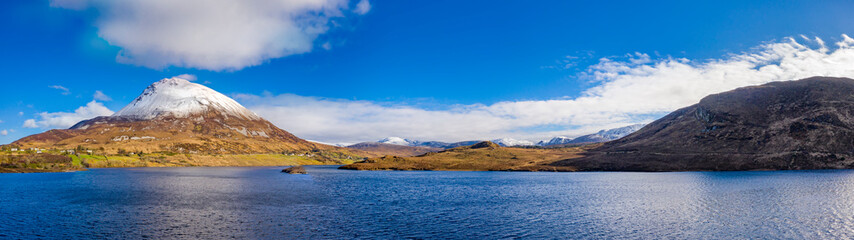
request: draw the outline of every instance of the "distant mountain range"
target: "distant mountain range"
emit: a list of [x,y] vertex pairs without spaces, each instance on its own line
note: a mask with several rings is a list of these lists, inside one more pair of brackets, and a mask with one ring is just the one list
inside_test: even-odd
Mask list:
[[539,146],[549,146],[568,145],[575,144],[594,143],[605,142],[619,139],[641,129],[645,124],[636,124],[629,126],[611,129],[603,130],[593,134],[584,135],[576,138],[570,138],[561,136],[553,138],[547,141],[541,141],[536,144]]
[[430,152],[437,152],[445,149],[446,148],[441,148],[422,146],[412,146],[393,144],[377,142],[365,142],[346,146],[348,148],[360,150],[379,155],[383,156],[387,155],[405,157],[421,155]]
[[[618,139],[634,132],[642,128],[644,124],[636,124],[629,126],[611,129],[603,130],[596,133],[585,135],[575,138],[561,137],[563,136],[555,137],[547,141],[541,141],[536,144],[530,141],[524,140],[519,140],[511,138],[501,138],[490,141],[503,147],[543,146],[541,147],[561,146],[583,144],[604,142]],[[464,141],[451,143],[436,141],[422,141],[396,137],[388,137],[375,142],[377,143],[413,147],[424,147],[436,149],[447,149],[464,146],[469,146],[481,142],[480,140]],[[367,142],[347,146],[353,148],[367,150],[366,146],[374,146]]]
[[451,143],[438,141],[422,141],[406,139],[398,137],[387,137],[376,142],[380,143],[391,144],[397,145],[416,147],[425,147],[446,149],[463,146],[473,145],[481,141],[464,141]]

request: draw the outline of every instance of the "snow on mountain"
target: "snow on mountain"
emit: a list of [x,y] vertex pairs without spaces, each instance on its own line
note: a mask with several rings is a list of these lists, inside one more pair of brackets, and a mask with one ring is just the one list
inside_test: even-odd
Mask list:
[[452,148],[472,145],[480,142],[482,141],[477,140],[473,140],[471,141],[464,141],[451,143],[436,141],[415,141],[414,145],[418,146],[427,147],[444,148],[447,149]]
[[573,138],[566,137],[562,136],[558,136],[551,139],[547,141],[541,141],[537,143],[537,145],[542,146],[549,146],[554,145],[567,144],[572,142]]
[[260,119],[259,116],[244,107],[232,99],[216,91],[202,85],[191,82],[181,78],[174,77],[160,80],[154,83],[144,90],[142,94],[129,104],[112,116],[117,116],[143,120],[152,119],[161,116],[172,116],[178,118],[188,117],[190,115],[212,111],[228,116],[256,120]]
[[[464,141],[451,143],[436,141],[423,141],[413,140],[397,137],[388,137],[376,142],[383,143],[399,145],[418,147],[424,147],[445,148],[445,149],[476,144],[476,143],[481,142],[480,140],[468,141]],[[497,139],[491,141],[502,146],[530,146],[535,145],[533,142],[524,140],[518,140],[511,138],[503,138]]]
[[602,130],[594,134],[585,135],[577,138],[573,139],[573,143],[601,142],[604,142],[618,139],[628,135],[642,128],[645,124],[637,124],[624,127],[605,130]]
[[415,146],[415,141],[413,141],[406,139],[398,137],[388,137],[377,141],[380,143],[408,146]]
[[[637,124],[624,127],[602,130],[596,133],[573,138],[562,136],[555,137],[548,140],[544,140],[537,143],[525,140],[519,140],[511,138],[502,138],[490,141],[504,147],[523,146],[549,146],[580,143],[591,143],[604,142],[618,139],[630,134],[642,128],[645,124]],[[475,144],[481,141],[469,141],[450,143],[435,141],[421,141],[413,140],[397,137],[388,137],[377,142],[406,146],[423,147],[450,148]]]
[[584,135],[573,139],[565,137],[557,137],[553,138],[548,141],[541,141],[536,145],[543,146],[547,146],[567,144],[580,143],[590,143],[605,142],[618,139],[628,135],[642,128],[645,124],[637,124],[624,127],[617,128],[605,130],[600,130],[599,132],[592,134]]
[[500,138],[502,139],[498,139],[492,140],[492,142],[504,147],[517,146],[529,146],[534,145],[534,143],[530,141],[524,140],[518,140],[511,138]]
[[341,147],[346,147],[350,145],[352,145],[352,143],[330,143],[319,141],[314,140],[310,140],[306,139],[306,141],[327,145]]

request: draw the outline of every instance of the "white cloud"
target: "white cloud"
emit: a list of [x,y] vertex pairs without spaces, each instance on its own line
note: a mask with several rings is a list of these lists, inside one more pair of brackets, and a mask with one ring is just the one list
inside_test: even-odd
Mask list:
[[78,108],[73,112],[43,112],[38,114],[39,119],[26,119],[22,127],[29,128],[68,128],[81,121],[99,116],[108,116],[113,114],[114,112],[107,108],[101,103],[93,100],[85,105]]
[[[282,1],[260,0],[184,0],[180,1],[170,0],[51,0],[51,6],[75,10],[96,9],[99,15],[94,22],[99,36],[111,44],[122,48],[117,57],[117,61],[159,69],[174,66],[213,70],[238,70],[245,67],[258,65],[269,59],[310,52],[313,48],[315,39],[329,30],[330,18],[345,17],[344,9],[348,8],[348,0],[296,0]],[[370,5],[365,2],[357,4],[357,12]]]
[[180,78],[189,81],[196,81],[198,77],[192,74],[181,74],[173,77],[176,78]]
[[25,114],[23,112],[19,112],[18,114],[19,116],[23,116]]
[[356,7],[353,11],[358,14],[363,15],[369,12],[371,8],[371,5],[369,1],[367,0],[362,0],[357,3]]
[[582,78],[591,80],[595,86],[586,90],[578,98],[534,101],[509,101],[486,105],[470,105],[448,106],[441,110],[429,110],[416,107],[373,102],[315,98],[286,94],[275,96],[235,95],[248,107],[277,125],[301,137],[326,142],[354,142],[374,140],[389,136],[397,136],[425,140],[440,140],[449,141],[506,137],[534,140],[560,135],[574,136],[602,129],[650,121],[674,110],[696,103],[704,96],[745,86],[817,76],[854,77],[854,40],[844,35],[833,50],[829,49],[822,40],[817,38],[801,43],[789,38],[782,42],[775,42],[761,45],[749,52],[730,55],[724,58],[701,61],[673,58],[652,59],[648,54],[635,53],[623,58],[604,58],[587,70]]
[[0,130],[0,136],[4,136],[8,135],[9,131],[5,129],[4,130]]
[[57,89],[62,91],[62,95],[69,95],[71,93],[69,89],[63,86],[59,85],[52,85],[47,87],[55,89]]
[[97,89],[93,95],[93,99],[95,100],[106,101],[112,101],[112,98],[105,94],[101,91]]
[[38,128],[38,124],[36,123],[35,119],[28,119],[24,121],[23,127],[26,128]]

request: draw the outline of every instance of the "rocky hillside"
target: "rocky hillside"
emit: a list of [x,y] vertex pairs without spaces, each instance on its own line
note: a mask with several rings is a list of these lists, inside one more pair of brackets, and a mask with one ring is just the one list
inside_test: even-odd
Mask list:
[[609,142],[587,153],[585,157],[555,162],[552,166],[569,166],[584,170],[627,171],[749,170],[766,169],[827,169],[854,168],[854,80],[846,78],[815,77],[796,81],[775,82],[758,86],[746,87],[705,97],[697,104],[676,111],[621,139]]

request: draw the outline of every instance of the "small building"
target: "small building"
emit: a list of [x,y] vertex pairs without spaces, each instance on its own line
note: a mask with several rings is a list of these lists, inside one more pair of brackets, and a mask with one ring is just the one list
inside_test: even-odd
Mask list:
[[18,149],[16,148],[11,148],[11,151],[18,151]]

